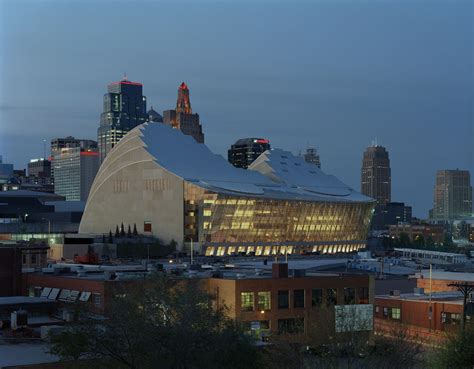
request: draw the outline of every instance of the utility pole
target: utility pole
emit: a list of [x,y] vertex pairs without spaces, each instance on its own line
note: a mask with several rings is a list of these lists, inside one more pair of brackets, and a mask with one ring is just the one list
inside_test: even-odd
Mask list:
[[454,287],[460,292],[463,294],[463,311],[461,323],[461,328],[462,332],[464,332],[466,320],[466,309],[468,296],[473,292],[474,292],[474,283],[462,282],[457,282],[455,283],[451,283],[447,286]]

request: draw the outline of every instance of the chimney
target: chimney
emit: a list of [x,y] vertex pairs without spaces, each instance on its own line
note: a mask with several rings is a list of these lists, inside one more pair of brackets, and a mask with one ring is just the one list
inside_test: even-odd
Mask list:
[[288,264],[286,263],[273,263],[272,266],[272,278],[288,278]]

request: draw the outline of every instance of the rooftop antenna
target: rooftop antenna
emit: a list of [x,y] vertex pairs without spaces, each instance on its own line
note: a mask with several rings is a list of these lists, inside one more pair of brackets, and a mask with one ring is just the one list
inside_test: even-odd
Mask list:
[[125,71],[124,74],[123,81],[128,81],[127,73]]
[[46,139],[43,139],[43,159],[46,160]]

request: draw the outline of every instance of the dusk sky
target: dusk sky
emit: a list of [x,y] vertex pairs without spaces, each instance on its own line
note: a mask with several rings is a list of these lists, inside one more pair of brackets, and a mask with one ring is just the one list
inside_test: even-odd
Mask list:
[[416,216],[425,217],[432,204],[435,173],[437,169],[469,169],[474,176],[474,127],[473,1],[402,0],[398,1],[230,1],[183,1],[157,2],[135,1],[0,1],[0,156],[17,168],[25,168],[29,159],[43,156],[43,140],[64,136],[96,139],[103,98],[108,83],[120,80],[125,71],[130,80],[142,82],[149,105],[160,111],[175,107],[178,86],[183,80],[189,85],[193,110],[200,114],[207,145],[215,152],[227,157],[227,149],[237,138],[258,136],[270,139],[272,146],[298,153],[310,145],[320,150],[323,171],[337,176],[353,188],[360,190],[360,170],[363,150],[375,139],[389,150],[392,169],[392,199],[412,205]]

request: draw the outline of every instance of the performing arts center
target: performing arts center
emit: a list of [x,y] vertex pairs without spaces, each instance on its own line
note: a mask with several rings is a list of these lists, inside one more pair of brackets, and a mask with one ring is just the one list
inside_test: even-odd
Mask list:
[[275,149],[264,152],[247,170],[233,167],[222,156],[214,154],[203,144],[197,143],[192,137],[161,123],[145,123],[130,131],[108,154],[94,181],[80,226],[79,233],[107,234],[123,224],[125,228],[136,226],[139,233],[155,236],[166,243],[175,240],[179,248],[191,246],[207,256],[218,256],[243,254],[268,255],[315,252],[325,253],[350,252],[365,247],[370,218],[374,207],[374,200],[358,193],[331,175],[327,175],[317,167],[286,151]]

